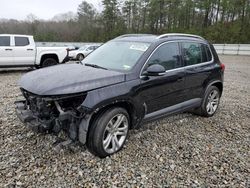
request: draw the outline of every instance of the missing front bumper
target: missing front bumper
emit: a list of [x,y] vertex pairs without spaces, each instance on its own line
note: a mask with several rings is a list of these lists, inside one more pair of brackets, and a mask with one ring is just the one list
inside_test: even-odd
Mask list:
[[16,103],[15,101],[16,109],[16,114],[19,119],[29,128],[35,132],[43,133],[47,131],[48,129],[48,125],[42,123],[37,120],[39,119],[36,118],[31,110],[27,109],[25,102],[26,101],[17,101]]
[[49,132],[59,133],[62,129],[63,131],[63,124],[62,122],[66,120],[68,123],[64,127],[68,134],[71,140],[78,141],[82,144],[84,145],[86,142],[88,129],[91,116],[90,114],[83,118],[82,118],[78,123],[70,118],[73,118],[68,115],[69,114],[61,115],[56,119],[50,122],[43,123],[37,116],[35,116],[33,112],[27,108],[26,101],[24,100],[22,101],[17,101],[15,102],[16,108],[16,114],[17,116],[24,124],[26,126],[33,131],[39,133],[51,133]]

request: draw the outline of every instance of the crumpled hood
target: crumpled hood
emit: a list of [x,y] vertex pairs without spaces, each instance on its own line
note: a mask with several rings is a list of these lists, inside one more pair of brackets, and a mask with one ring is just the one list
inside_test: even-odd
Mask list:
[[51,67],[45,68],[30,72],[24,75],[19,82],[20,87],[34,94],[46,96],[47,95],[60,95],[78,93],[87,91],[103,87],[110,85],[119,83],[125,81],[125,75],[119,72],[108,70],[100,69],[89,67],[79,64],[66,64],[62,65],[58,65]]

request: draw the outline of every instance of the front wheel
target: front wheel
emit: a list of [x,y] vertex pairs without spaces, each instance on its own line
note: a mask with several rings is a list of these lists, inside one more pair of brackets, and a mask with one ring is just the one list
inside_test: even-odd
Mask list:
[[214,115],[216,112],[219,106],[221,93],[219,89],[215,86],[211,86],[207,91],[203,99],[202,105],[197,109],[194,112],[199,115],[206,117],[210,117]]
[[100,157],[103,158],[107,156],[111,155],[121,150],[124,145],[128,135],[129,129],[129,125],[130,121],[129,116],[126,110],[122,108],[112,108],[101,114],[96,120],[90,128],[88,136],[87,145],[87,146],[91,153]]
[[80,54],[78,54],[76,59],[80,61],[82,61],[84,59],[84,55]]

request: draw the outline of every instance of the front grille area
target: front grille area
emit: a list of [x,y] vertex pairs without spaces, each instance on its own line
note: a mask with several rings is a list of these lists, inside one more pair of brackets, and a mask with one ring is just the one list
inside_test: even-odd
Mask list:
[[[85,99],[87,95],[86,93],[80,93],[71,95],[49,96],[42,96],[36,95],[28,91],[21,88],[22,93],[26,100],[22,102],[22,109],[18,110],[24,112],[29,113],[30,122],[26,121],[32,127],[36,130],[46,132],[53,132],[57,134],[61,131],[66,131],[71,139],[76,140],[78,135],[78,127],[81,121],[84,117],[86,112],[81,107],[81,105]],[[25,115],[20,113],[20,117]]]
[[46,120],[50,119],[50,118],[58,115],[58,112],[54,103],[55,102],[51,100],[47,100],[47,99],[31,93],[23,89],[21,89],[21,90],[23,94],[26,99],[27,104],[26,104],[28,107],[33,113],[35,115],[41,119],[45,119]]

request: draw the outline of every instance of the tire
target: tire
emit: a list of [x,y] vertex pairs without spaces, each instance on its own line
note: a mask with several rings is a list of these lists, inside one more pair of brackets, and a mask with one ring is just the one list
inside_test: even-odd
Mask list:
[[215,86],[210,86],[212,87],[209,87],[205,94],[203,99],[202,104],[199,108],[194,110],[194,113],[201,116],[208,117],[212,117],[217,111],[219,106],[221,94],[220,90]]
[[118,108],[113,108],[109,109],[103,113],[102,112],[93,123],[89,129],[89,131],[87,141],[87,146],[90,152],[95,155],[101,158],[103,158],[111,155],[121,150],[123,147],[127,138],[129,130],[130,121],[129,116],[126,110],[122,108],[116,107]]
[[77,60],[82,61],[84,59],[84,55],[82,54],[78,54],[76,58]]
[[52,65],[57,65],[58,63],[56,59],[52,58],[47,58],[42,62],[42,66],[43,68],[45,67],[54,66]]

